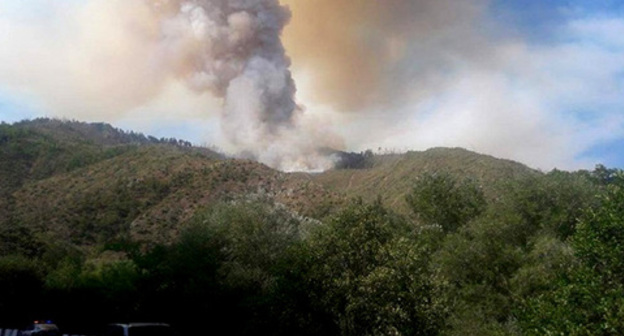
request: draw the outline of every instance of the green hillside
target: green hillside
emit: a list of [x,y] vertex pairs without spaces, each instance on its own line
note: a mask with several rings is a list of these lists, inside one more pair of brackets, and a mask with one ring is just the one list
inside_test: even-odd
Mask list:
[[20,223],[34,232],[43,232],[73,243],[91,245],[125,237],[151,242],[163,242],[176,236],[179,226],[190,218],[195,211],[218,201],[254,194],[267,195],[301,215],[322,218],[349,198],[360,197],[369,202],[381,196],[387,206],[402,213],[408,213],[405,197],[417,176],[427,172],[443,171],[479,181],[490,198],[496,198],[509,181],[541,174],[518,163],[477,154],[461,149],[434,149],[423,152],[374,156],[372,165],[364,169],[335,169],[319,174],[281,173],[251,161],[226,159],[221,155],[206,149],[189,146],[186,142],[173,139],[159,139],[117,129],[109,125],[47,119],[39,119],[1,126],[2,136],[0,178],[2,182],[4,222]]
[[[25,121],[9,125],[4,123],[0,125],[0,191],[5,196],[28,182],[44,179],[59,174],[66,173],[133,150],[140,145],[169,143],[166,139],[159,140],[155,138],[132,132],[127,132],[114,128],[110,125],[101,123],[94,124],[72,121],[64,121],[52,119],[37,119],[30,121]],[[216,153],[208,154],[217,157]]]
[[11,220],[15,203],[14,193],[21,188],[31,183],[69,172],[108,159],[135,149],[139,143],[129,138],[104,144],[98,138],[103,138],[106,133],[113,135],[122,136],[126,133],[114,129],[109,125],[97,125],[74,122],[64,122],[56,120],[39,119],[32,121],[26,121],[10,125],[4,123],[0,125],[0,220],[5,221]]
[[251,161],[216,159],[181,148],[165,146],[145,146],[83,168],[28,184],[14,193],[13,217],[17,222],[26,223],[34,229],[51,231],[62,239],[84,244],[105,241],[120,236],[126,236],[147,241],[162,242],[170,239],[178,232],[178,227],[192,216],[196,210],[220,200],[234,199],[254,194],[265,195],[285,204],[294,211],[306,215],[317,215],[317,207],[333,196],[310,182],[293,180],[287,175]]
[[405,201],[405,196],[413,185],[415,178],[424,173],[446,172],[458,176],[478,181],[490,199],[494,199],[503,193],[508,183],[528,177],[541,175],[541,173],[516,162],[494,158],[486,155],[482,155],[459,148],[436,148],[421,152],[410,152],[403,154],[397,154],[377,155],[372,158],[372,166],[362,169],[343,169],[331,170],[314,176],[313,178],[328,189],[343,193],[349,197],[361,197],[369,202],[381,196],[385,204],[396,210],[403,212],[408,211]]

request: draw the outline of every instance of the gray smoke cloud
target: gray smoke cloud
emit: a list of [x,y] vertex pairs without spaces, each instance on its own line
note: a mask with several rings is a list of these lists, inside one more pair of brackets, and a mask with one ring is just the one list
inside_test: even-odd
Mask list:
[[330,163],[314,154],[318,143],[296,148],[302,150],[284,150],[296,142],[297,121],[303,111],[295,102],[296,88],[289,69],[290,63],[280,38],[283,29],[290,19],[290,11],[276,0],[200,0],[190,1],[170,0],[152,0],[147,2],[159,25],[160,50],[176,77],[184,81],[192,90],[200,92],[207,91],[224,98],[224,109],[222,119],[223,132],[235,148],[240,149],[268,164],[281,169],[324,169]]

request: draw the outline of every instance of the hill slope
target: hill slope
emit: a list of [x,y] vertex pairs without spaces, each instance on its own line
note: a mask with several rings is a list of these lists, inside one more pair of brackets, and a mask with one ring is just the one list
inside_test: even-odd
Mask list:
[[365,200],[373,200],[380,195],[387,205],[400,211],[406,211],[405,195],[411,187],[416,177],[421,174],[427,172],[445,171],[458,176],[476,180],[482,185],[487,196],[493,198],[504,190],[506,182],[541,173],[516,162],[496,158],[471,152],[460,148],[436,148],[421,152],[410,152],[403,154],[378,155],[373,157],[373,162],[371,168],[359,169],[332,170],[316,175],[311,176],[314,180],[330,190],[343,192],[347,197],[361,197]]
[[295,212],[310,216],[319,216],[317,208],[324,200],[335,197],[312,183],[297,179],[252,161],[234,160],[217,160],[173,147],[147,146],[66,174],[62,174],[27,185],[14,193],[15,203],[13,213],[15,221],[28,224],[33,230],[53,232],[56,237],[78,243],[92,243],[110,240],[119,236],[129,235],[138,240],[163,242],[175,235],[178,226],[190,218],[196,210],[219,200],[235,199],[253,194],[268,197],[286,205]]
[[401,212],[407,212],[405,197],[416,177],[425,172],[445,171],[479,181],[490,199],[505,191],[505,182],[540,173],[518,163],[478,154],[461,149],[437,148],[422,152],[368,156],[372,163],[361,169],[335,169],[319,174],[283,173],[249,160],[226,159],[221,155],[206,149],[192,147],[188,142],[172,139],[159,139],[132,132],[124,132],[106,124],[93,124],[45,119],[0,126],[0,190],[3,195],[0,207],[0,229],[25,233],[38,239],[56,239],[80,245],[100,244],[126,238],[147,242],[165,242],[175,237],[180,227],[198,210],[219,201],[261,196],[285,205],[289,210],[308,217],[322,218],[336,209],[347,199],[355,197],[371,200],[381,196],[386,205]]
[[[102,123],[88,123],[50,119],[37,119],[30,121],[24,121],[10,125],[4,123],[0,125],[0,189],[4,194],[9,193],[28,181],[43,179],[58,174],[64,173],[105,160],[135,149],[137,146],[153,144],[172,144],[190,147],[190,143],[171,139],[158,139],[133,132],[127,132]],[[219,154],[202,149],[205,154],[216,157],[221,157]]]

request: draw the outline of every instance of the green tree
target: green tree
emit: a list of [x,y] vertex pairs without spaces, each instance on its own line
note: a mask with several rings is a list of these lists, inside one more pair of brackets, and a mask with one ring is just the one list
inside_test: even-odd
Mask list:
[[379,202],[368,205],[358,201],[345,209],[311,237],[309,242],[312,256],[312,266],[309,280],[314,291],[313,295],[319,304],[331,315],[343,335],[374,335],[387,334],[420,335],[435,334],[439,323],[439,304],[435,299],[428,271],[430,251],[429,246],[420,241],[418,236],[404,219],[386,210]]
[[29,257],[35,257],[41,255],[43,248],[43,242],[36,237],[32,230],[24,225],[18,224],[12,221],[8,221],[4,223],[0,222],[0,256],[5,256],[18,254]]
[[452,232],[479,215],[486,209],[486,203],[484,195],[480,187],[475,181],[468,179],[460,180],[448,173],[444,172],[438,172],[436,173],[426,173],[420,176],[416,181],[412,189],[406,198],[408,204],[417,217],[427,224],[434,225],[441,225],[446,232]]
[[618,179],[621,183],[622,175],[622,171],[618,169],[612,168],[608,168],[601,164],[597,164],[595,168],[590,174],[590,176],[595,183],[602,185],[607,185],[615,183],[618,183]]
[[503,195],[495,210],[498,213],[512,213],[520,217],[528,238],[540,230],[549,235],[553,234],[562,240],[564,240],[573,234],[577,223],[579,219],[587,209],[596,205],[595,196],[601,191],[586,175],[555,170],[544,175],[534,176],[511,182],[506,185],[507,193]]
[[305,300],[302,277],[304,272],[299,272],[298,252],[301,245],[301,219],[282,206],[265,199],[253,200],[240,200],[219,203],[198,212],[182,230],[178,241],[169,247],[159,247],[149,253],[136,257],[137,263],[144,271],[142,308],[153,316],[160,316],[180,322],[199,320],[209,322],[212,329],[237,335],[256,334],[306,334],[305,330],[297,329],[299,323],[306,318],[296,314],[302,309],[294,300]]
[[572,266],[561,272],[555,281],[554,290],[530,298],[521,313],[523,326],[529,334],[608,335],[624,335],[624,188],[618,182],[608,186],[607,193],[601,196],[601,203],[599,207],[587,210],[577,226],[577,230],[571,238],[571,244],[575,251],[576,261]]
[[473,221],[453,233],[447,235],[433,257],[435,279],[438,287],[442,288],[441,299],[448,304],[449,315],[445,322],[444,335],[506,335],[513,334],[513,325],[510,325],[514,303],[509,280],[516,270],[521,266],[523,259],[523,251],[517,246],[518,237],[524,234],[514,218],[498,217],[494,214],[489,214]]

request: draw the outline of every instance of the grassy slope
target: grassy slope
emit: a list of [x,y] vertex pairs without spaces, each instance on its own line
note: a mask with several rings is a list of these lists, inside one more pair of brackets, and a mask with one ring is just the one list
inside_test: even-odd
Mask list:
[[343,193],[349,197],[361,197],[366,200],[374,200],[379,194],[387,205],[400,211],[406,211],[405,196],[417,176],[425,172],[446,171],[460,176],[474,179],[480,182],[489,198],[493,198],[505,188],[505,182],[526,176],[540,173],[519,163],[507,160],[503,160],[457,148],[436,148],[421,152],[409,152],[405,154],[375,155],[373,168],[352,170],[333,170],[314,176],[314,180],[330,190]]

